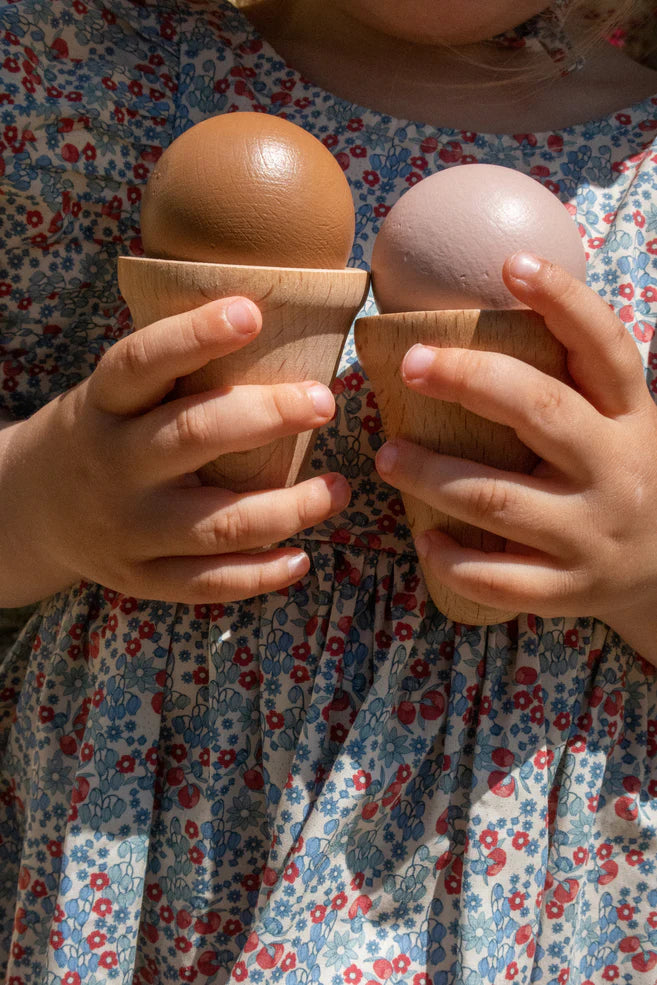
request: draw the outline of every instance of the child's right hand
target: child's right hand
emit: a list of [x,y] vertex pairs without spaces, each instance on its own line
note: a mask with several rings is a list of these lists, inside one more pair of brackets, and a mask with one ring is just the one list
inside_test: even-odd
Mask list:
[[263,445],[277,437],[317,427],[331,419],[335,404],[328,388],[307,383],[233,387],[161,403],[177,379],[249,343],[260,332],[261,316],[253,302],[230,298],[157,322],[115,343],[90,377],[28,418],[0,432],[0,605],[19,605],[41,598],[84,578],[136,597],[191,603],[235,600],[285,587],[306,573],[310,563],[306,553],[293,547],[247,553],[283,540],[343,510],[351,493],[345,479],[337,474],[318,476],[287,489],[241,494],[202,485],[195,470],[218,456]]

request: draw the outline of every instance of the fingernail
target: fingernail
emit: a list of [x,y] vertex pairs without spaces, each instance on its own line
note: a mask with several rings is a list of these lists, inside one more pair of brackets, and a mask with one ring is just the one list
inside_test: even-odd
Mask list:
[[226,317],[232,327],[241,334],[250,335],[255,332],[257,325],[257,319],[255,311],[255,305],[246,299],[239,299],[232,302],[226,310]]
[[389,473],[393,471],[399,455],[399,450],[397,446],[390,442],[386,442],[379,450],[376,456],[376,466],[378,472]]
[[541,269],[541,263],[539,259],[531,253],[523,252],[517,252],[510,257],[508,269],[510,273],[514,278],[525,281],[529,281],[535,277]]
[[334,401],[331,393],[326,387],[319,383],[311,383],[306,385],[307,391],[317,415],[323,418],[330,418],[334,410]]
[[332,497],[334,508],[340,511],[347,506],[351,498],[351,487],[348,481],[339,473],[334,473],[328,475],[326,480]]
[[291,557],[288,561],[288,566],[289,576],[292,578],[299,578],[306,574],[310,566],[309,557],[303,552]]
[[415,380],[424,378],[434,358],[434,354],[433,350],[423,345],[418,343],[411,348],[407,353],[402,363],[402,375],[407,380]]

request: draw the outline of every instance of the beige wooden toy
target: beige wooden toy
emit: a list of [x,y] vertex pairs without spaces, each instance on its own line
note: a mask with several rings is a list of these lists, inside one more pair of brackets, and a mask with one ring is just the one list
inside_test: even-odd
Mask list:
[[[541,317],[529,310],[488,310],[466,309],[393,313],[359,319],[356,323],[355,338],[358,355],[375,391],[385,433],[388,439],[399,437],[448,455],[470,459],[501,469],[530,473],[538,459],[518,438],[513,429],[486,420],[466,410],[458,404],[435,400],[411,390],[401,379],[400,366],[406,352],[416,342],[439,347],[453,347],[502,352],[522,360],[559,379],[568,380],[565,350],[548,331]],[[403,498],[409,525],[414,536],[428,529],[441,529],[464,545],[487,551],[504,550],[504,539],[443,514],[405,492]],[[476,625],[489,625],[508,620],[518,614],[489,608],[455,594],[438,582],[426,565],[422,567],[430,594],[438,609],[455,621]]]
[[[330,385],[335,375],[345,339],[368,290],[369,274],[364,271],[251,266],[137,258],[120,258],[118,266],[119,287],[131,311],[136,330],[157,320],[198,307],[211,300],[240,294],[256,302],[264,317],[260,335],[243,349],[208,364],[201,370],[178,381],[174,397],[232,385],[296,382],[312,379]],[[312,448],[313,430],[281,438],[255,450],[224,455],[199,471],[203,481],[239,492],[292,485],[304,476],[304,463]]]

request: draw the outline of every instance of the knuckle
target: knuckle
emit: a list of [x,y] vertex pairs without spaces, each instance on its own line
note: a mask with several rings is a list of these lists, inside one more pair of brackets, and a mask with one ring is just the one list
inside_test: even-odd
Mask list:
[[553,384],[547,379],[538,389],[535,395],[533,403],[533,413],[535,419],[544,425],[552,425],[559,417],[562,411],[563,393],[558,383]]
[[542,266],[542,290],[549,300],[564,305],[574,303],[581,293],[582,283],[571,275],[561,266],[551,261],[545,261]]
[[247,535],[251,535],[249,540],[253,539],[253,526],[251,518],[245,506],[238,501],[219,511],[213,518],[213,529],[212,534],[218,553],[234,550],[240,550],[247,539]]
[[208,316],[207,306],[202,306],[185,312],[181,322],[181,331],[185,347],[191,350],[202,349],[206,347],[210,336],[210,320]]
[[294,502],[294,520],[295,532],[309,527],[325,518],[330,511],[330,498],[323,484],[313,482],[303,491],[303,495],[299,494]]
[[268,398],[265,402],[266,412],[269,423],[272,427],[277,428],[284,427],[290,420],[294,407],[295,402],[292,396],[290,387],[284,385],[272,387]]
[[212,431],[205,407],[201,406],[181,408],[176,417],[175,422],[177,441],[181,447],[206,447],[211,442]]
[[127,337],[109,351],[115,354],[115,359],[118,364],[111,367],[113,373],[117,371],[131,379],[141,379],[146,368],[150,364],[147,337],[148,333],[137,331]]
[[496,479],[490,479],[478,486],[475,501],[475,509],[478,515],[488,520],[504,519],[508,514],[510,507],[510,491],[504,482]]

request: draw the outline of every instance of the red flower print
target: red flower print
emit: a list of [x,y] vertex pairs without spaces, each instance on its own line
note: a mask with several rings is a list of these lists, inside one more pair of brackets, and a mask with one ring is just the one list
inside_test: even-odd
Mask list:
[[513,960],[507,967],[505,977],[505,979],[511,981],[515,979],[519,972],[518,964]]
[[362,972],[354,963],[344,970],[343,975],[344,980],[347,985],[358,985],[362,978]]
[[576,865],[581,865],[588,861],[589,856],[589,852],[587,848],[579,846],[573,851],[573,860]]
[[286,954],[281,963],[280,966],[283,971],[288,971],[294,969],[296,966],[296,955],[292,950]]
[[239,982],[246,980],[248,977],[248,971],[246,965],[243,961],[239,961],[233,969],[232,974],[234,979]]
[[99,890],[109,886],[110,880],[107,874],[102,872],[98,872],[96,873],[92,873],[90,877],[90,887],[95,890]]
[[121,773],[133,773],[135,766],[135,758],[129,755],[123,755],[118,761],[116,765],[117,771]]
[[104,951],[99,960],[99,965],[106,969],[111,969],[118,966],[118,957],[114,951]]
[[633,212],[633,219],[636,226],[641,229],[645,227],[645,215],[638,209]]
[[338,892],[334,897],[331,903],[331,908],[338,910],[343,908],[348,902],[348,898],[344,892]]
[[78,973],[74,971],[69,971],[62,977],[62,985],[80,985],[81,981],[80,977]]
[[311,910],[310,915],[311,919],[313,923],[321,923],[325,918],[327,910],[326,906],[318,904]]
[[497,846],[498,840],[498,832],[491,829],[484,829],[479,836],[479,841],[489,850]]
[[195,846],[189,849],[188,854],[191,862],[196,865],[200,865],[203,861],[205,857],[204,853],[199,846]]
[[107,940],[107,935],[97,930],[96,930],[87,936],[87,943],[91,949],[96,949],[104,946]]
[[93,912],[102,917],[108,916],[112,913],[113,907],[112,901],[104,896],[95,901],[92,907]]
[[626,860],[629,865],[634,866],[641,865],[645,860],[643,853],[637,849],[631,849],[626,855]]
[[364,790],[368,788],[372,779],[370,772],[360,769],[353,775],[352,779],[356,790]]
[[412,638],[413,633],[411,625],[403,622],[399,622],[395,625],[394,630],[395,636],[400,640],[404,641]]
[[602,974],[602,978],[606,981],[615,981],[619,976],[619,970],[617,965],[610,965],[605,966]]
[[258,676],[254,670],[248,670],[250,671],[245,671],[240,674],[238,680],[240,686],[246,690],[251,690],[258,685]]
[[226,750],[221,750],[217,757],[217,761],[221,767],[226,768],[230,767],[235,761],[236,757],[236,753],[235,749],[224,749]]
[[623,904],[620,906],[616,907],[616,911],[618,919],[626,921],[633,919],[634,913],[634,907],[628,904]]
[[179,971],[179,976],[182,981],[189,982],[193,982],[197,978],[198,974],[197,970],[192,966],[183,966]]
[[[63,945],[65,939],[63,935],[60,931],[52,931],[49,938],[51,946],[55,949],[60,949]],[[12,953],[14,958],[18,958],[22,956],[22,953],[18,954],[14,953],[12,948]]]
[[563,911],[564,909],[562,904],[555,900],[550,900],[546,905],[546,912],[549,919],[558,919],[563,916]]
[[289,883],[293,883],[299,875],[299,868],[295,862],[290,862],[286,867],[284,871],[283,877],[285,881]]
[[193,680],[195,685],[202,686],[208,684],[209,680],[209,676],[207,667],[197,667],[193,672]]
[[342,744],[346,739],[348,735],[348,729],[341,723],[339,722],[331,726],[330,733],[330,740]]
[[243,647],[238,647],[235,651],[233,658],[233,662],[234,662],[241,666],[246,666],[252,662],[253,658],[253,654],[251,650],[247,645]]
[[377,172],[372,170],[367,170],[363,172],[363,181],[370,187],[376,187],[380,182],[380,178]]
[[361,390],[364,380],[363,376],[359,373],[355,372],[351,372],[344,377],[344,381],[348,389],[355,391]]
[[408,969],[410,965],[410,961],[409,957],[405,954],[401,954],[393,960],[393,968],[396,973],[401,974],[405,973]]
[[281,729],[284,725],[284,716],[280,712],[274,711],[270,711],[265,715],[267,724],[270,729]]
[[525,894],[518,891],[516,891],[509,898],[509,905],[512,910],[521,909],[524,907],[526,898]]

